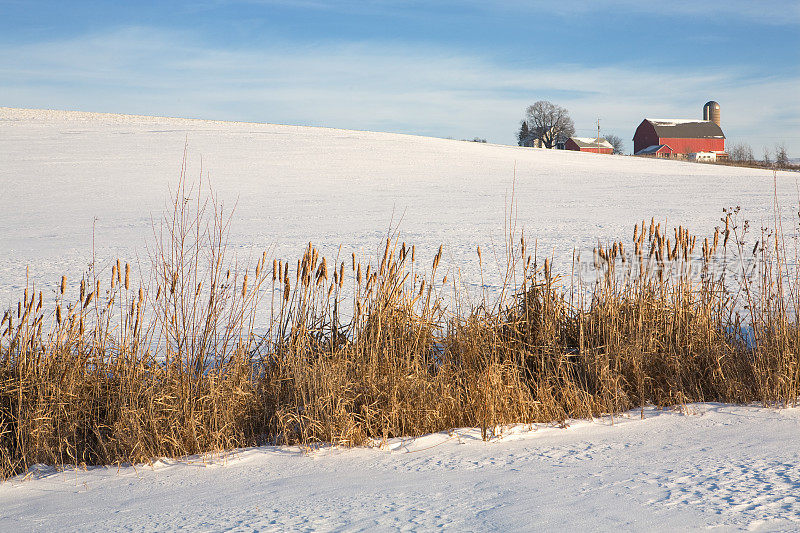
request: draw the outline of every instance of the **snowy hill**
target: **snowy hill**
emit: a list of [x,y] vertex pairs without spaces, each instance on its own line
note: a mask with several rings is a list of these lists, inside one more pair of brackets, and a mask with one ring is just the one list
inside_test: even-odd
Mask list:
[[[373,259],[391,226],[425,259],[444,243],[445,255],[440,271],[459,272],[468,288],[480,282],[475,246],[481,245],[489,283],[497,285],[503,264],[506,217],[513,198],[515,222],[543,255],[554,255],[557,269],[569,270],[573,249],[590,250],[600,240],[630,240],[633,224],[652,217],[702,233],[712,233],[724,207],[739,206],[755,229],[774,220],[775,187],[782,214],[797,216],[796,174],[588,153],[541,150],[393,134],[278,125],[0,108],[0,307],[17,300],[29,276],[48,295],[65,273],[74,284],[94,256],[102,269],[116,258],[146,264],[152,219],[160,215],[179,176],[186,146],[189,178],[208,178],[227,208],[237,207],[231,229],[231,247],[243,259],[267,249],[270,256],[294,260],[311,240],[329,257],[354,252]],[[504,530],[667,530],[706,529],[794,530],[800,524],[798,410],[698,404],[670,411],[647,409],[608,419],[572,422],[566,429],[547,425],[506,428],[501,438],[482,442],[478,430],[464,429],[412,439],[395,439],[373,448],[341,449],[326,447],[307,453],[292,447],[247,449],[220,457],[193,457],[144,465],[57,471],[43,467],[0,484],[0,531],[69,530],[428,530],[439,527]]]
[[[0,305],[13,303],[25,285],[26,266],[39,287],[53,287],[64,273],[75,281],[94,255],[101,268],[114,258],[146,262],[145,241],[152,236],[151,216],[159,217],[179,176],[185,145],[188,151],[188,177],[198,179],[202,171],[228,207],[237,204],[230,242],[241,253],[259,255],[264,248],[277,258],[297,259],[308,240],[318,244],[327,256],[355,252],[372,259],[391,225],[399,228],[402,240],[415,244],[422,258],[432,258],[440,243],[445,245],[444,267],[458,267],[466,285],[480,282],[475,248],[481,245],[488,268],[486,283],[499,283],[495,258],[504,263],[505,212],[514,198],[517,224],[543,255],[556,255],[556,269],[569,270],[573,247],[589,251],[599,240],[629,240],[634,222],[653,217],[705,234],[712,233],[724,207],[740,205],[755,227],[773,219],[773,173],[752,169],[562,151],[543,150],[393,134],[304,127],[118,115],[0,108],[0,277]],[[781,204],[790,215],[797,203],[794,173],[777,173]]]

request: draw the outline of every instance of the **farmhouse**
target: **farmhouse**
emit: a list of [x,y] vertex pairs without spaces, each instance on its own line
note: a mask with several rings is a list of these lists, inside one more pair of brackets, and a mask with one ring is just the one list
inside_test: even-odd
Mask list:
[[571,137],[564,143],[564,149],[568,150],[588,152],[610,154],[613,152],[613,147],[605,138],[591,138]]
[[[703,120],[691,119],[644,119],[637,129],[633,138],[635,155],[654,155],[658,157],[672,157],[697,159],[692,154],[707,152],[714,153],[715,159],[722,159],[727,157],[725,150],[725,136],[720,126],[720,108],[718,103],[710,101],[703,107]],[[667,150],[658,150],[658,146],[667,146],[671,153],[667,156]]]

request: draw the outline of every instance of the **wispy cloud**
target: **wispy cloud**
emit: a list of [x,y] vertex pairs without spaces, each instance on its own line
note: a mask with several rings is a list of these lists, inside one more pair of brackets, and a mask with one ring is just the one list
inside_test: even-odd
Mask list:
[[[639,0],[571,0],[567,2],[554,2],[550,0],[439,0],[435,5],[440,9],[450,6],[456,12],[465,10],[491,12],[502,11],[524,13],[534,16],[553,14],[567,16],[600,12],[615,13],[622,17],[633,13],[656,14],[665,18],[690,15],[701,16],[710,23],[728,18],[775,25],[800,24],[800,3],[794,0],[673,0],[667,4],[660,2],[643,2]],[[407,13],[410,9],[430,7],[430,3],[419,0],[208,0],[207,5],[234,4],[255,4],[279,6],[302,9],[315,9],[348,12],[363,12],[367,11]]]
[[487,56],[465,55],[444,48],[366,43],[298,45],[290,42],[274,42],[266,49],[237,49],[205,46],[201,37],[190,32],[167,32],[142,27],[121,29],[62,41],[8,47],[0,52],[0,90],[5,96],[3,104],[22,107],[51,107],[103,111],[307,124],[461,137],[481,136],[496,142],[513,142],[513,132],[526,106],[538,99],[551,99],[569,108],[579,130],[588,131],[599,116],[602,128],[629,140],[643,116],[699,116],[702,103],[712,98],[722,102],[724,126],[729,138],[749,141],[755,148],[785,140],[792,154],[800,154],[800,119],[800,104],[795,97],[800,78],[796,73],[782,78],[755,78],[743,70],[697,68],[676,70],[648,69],[622,64],[600,67],[566,64],[537,67],[510,65]]

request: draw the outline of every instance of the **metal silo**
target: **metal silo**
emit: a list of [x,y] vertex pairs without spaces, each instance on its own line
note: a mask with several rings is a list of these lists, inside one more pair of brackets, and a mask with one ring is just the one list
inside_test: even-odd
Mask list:
[[708,101],[703,107],[703,120],[710,121],[715,123],[721,127],[721,123],[720,106],[716,101]]

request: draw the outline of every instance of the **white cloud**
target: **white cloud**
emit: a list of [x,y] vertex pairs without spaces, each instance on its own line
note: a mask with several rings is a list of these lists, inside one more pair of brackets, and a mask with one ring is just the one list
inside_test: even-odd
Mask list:
[[702,104],[710,98],[722,103],[724,127],[729,138],[751,143],[755,148],[785,140],[791,155],[800,154],[800,117],[800,103],[796,98],[800,80],[796,74],[783,78],[750,78],[745,71],[640,68],[627,65],[596,67],[568,64],[533,67],[502,64],[487,57],[464,55],[439,48],[363,43],[297,46],[279,41],[263,49],[225,49],[205,47],[197,35],[130,28],[64,41],[9,47],[0,52],[0,90],[5,96],[3,105],[56,108],[322,125],[347,128],[395,131],[457,137],[485,137],[491,141],[510,143],[525,107],[537,99],[549,99],[570,109],[579,133],[590,132],[596,118],[601,118],[601,128],[628,140],[644,116],[699,117]]

